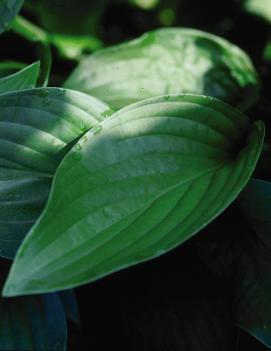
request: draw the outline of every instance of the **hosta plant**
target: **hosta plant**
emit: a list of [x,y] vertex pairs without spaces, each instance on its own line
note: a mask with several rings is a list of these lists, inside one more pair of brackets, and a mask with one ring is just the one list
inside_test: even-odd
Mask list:
[[[67,41],[67,34],[55,33],[54,15],[45,20],[42,1],[37,8],[30,0],[25,6],[43,19],[46,29],[42,29],[17,14],[23,2],[3,0],[0,4],[0,31],[8,28],[38,46],[38,61],[27,66],[13,63],[5,64],[12,74],[1,73],[0,84],[0,281],[2,292],[0,303],[0,350],[64,350],[67,346],[67,320],[78,325],[79,319],[74,288],[94,282],[119,271],[133,272],[130,267],[153,259],[153,266],[165,254],[174,249],[191,245],[193,254],[181,259],[184,265],[173,269],[181,274],[175,278],[185,288],[177,300],[176,309],[179,346],[186,351],[229,350],[237,346],[236,327],[245,330],[271,349],[271,313],[269,276],[271,269],[270,223],[271,185],[267,180],[260,179],[268,168],[269,128],[265,140],[265,124],[248,109],[256,103],[260,93],[259,77],[249,56],[240,48],[225,39],[203,31],[178,27],[154,30],[134,40],[100,50],[82,59],[82,39],[86,34],[78,28],[72,39]],[[62,86],[46,87],[50,73],[51,61],[50,48],[57,48],[60,56],[80,62],[69,77],[64,77]],[[228,295],[218,287],[213,290],[212,279],[191,287],[184,272],[185,261],[187,275],[195,275],[194,280],[211,274],[227,285]],[[229,225],[228,210],[244,223],[240,233],[231,228],[227,236],[218,229]]]

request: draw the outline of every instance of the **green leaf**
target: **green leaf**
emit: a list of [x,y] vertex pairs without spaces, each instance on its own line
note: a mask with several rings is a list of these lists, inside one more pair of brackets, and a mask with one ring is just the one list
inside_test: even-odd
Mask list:
[[35,87],[37,80],[39,72],[40,63],[36,62],[31,65],[26,67],[18,72],[8,76],[0,79],[0,94],[18,90],[21,90]]
[[244,9],[248,12],[252,14],[256,15],[266,20],[267,21],[271,22],[271,4],[270,0],[245,0],[244,5]]
[[9,29],[10,25],[10,24],[20,10],[23,4],[23,0],[0,0],[0,33],[1,33]]
[[150,32],[137,39],[130,42],[101,50],[82,61],[65,83],[66,87],[85,92],[107,102],[113,108],[121,108],[131,103],[157,95],[183,93],[203,94],[219,98],[240,108],[245,109],[254,103],[258,96],[259,88],[257,74],[249,58],[242,50],[225,40],[210,34],[195,30],[179,28],[167,28]]
[[19,250],[4,290],[6,296],[61,290],[92,281],[115,271],[160,255],[187,240],[220,213],[231,203],[247,182],[255,166],[261,150],[264,131],[263,125],[257,122],[250,131],[248,119],[238,111],[215,99],[203,96],[174,95],[151,99],[130,106],[118,112],[89,131],[73,148],[62,162],[55,176],[52,191],[45,210],[26,238]]
[[69,144],[98,122],[105,118],[101,115],[108,110],[108,106],[92,97],[78,92],[55,88],[42,88],[9,93],[0,95],[0,197],[0,255],[9,258],[13,257],[24,236],[40,215],[45,204],[51,187],[52,179],[61,160],[70,148]]
[[[0,298],[0,351],[19,350],[38,351],[63,351],[66,345],[67,329],[65,314],[58,294],[54,293],[42,295],[22,297],[20,298]],[[7,265],[5,261],[1,259],[0,264],[0,286],[2,286],[6,275]]]

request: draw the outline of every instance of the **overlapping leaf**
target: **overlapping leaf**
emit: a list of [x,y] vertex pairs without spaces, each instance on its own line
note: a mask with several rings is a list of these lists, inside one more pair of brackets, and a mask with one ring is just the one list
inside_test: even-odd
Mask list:
[[[197,242],[200,254],[207,266],[224,281],[227,286],[232,297],[232,306],[233,320],[238,326],[246,331],[270,348],[271,348],[271,313],[270,292],[271,288],[270,279],[271,269],[270,240],[270,232],[261,231],[261,236],[251,231],[244,221],[244,219],[239,210],[235,207],[231,212],[224,216],[206,230]],[[251,202],[249,206],[245,205],[244,208],[249,207],[252,209],[252,204],[254,200],[255,217],[253,213],[252,218],[259,218],[254,223],[258,223],[260,230],[262,226],[263,215],[259,216],[257,213],[261,212],[262,204],[259,202],[261,190],[258,195],[250,197]],[[241,194],[242,204],[246,202],[252,192],[249,188],[255,183],[253,179]],[[268,195],[263,197],[266,199]]]
[[27,90],[0,95],[0,197],[0,251],[2,256],[12,259],[22,239],[41,213],[49,193],[53,176],[59,163],[69,148],[69,144],[103,118],[102,114],[108,111],[108,106],[82,93],[55,88],[42,88],[38,89]]
[[82,91],[106,101],[114,108],[120,108],[134,102],[157,95],[180,93],[204,94],[216,97],[244,109],[254,103],[258,93],[258,81],[256,72],[249,58],[242,50],[225,40],[210,34],[195,30],[174,28],[152,31],[133,41],[100,51],[82,61],[65,83],[66,87]]
[[37,80],[39,72],[39,62],[37,62],[23,69],[18,72],[8,76],[0,79],[0,94],[9,92],[19,90],[34,88],[36,85]]
[[244,190],[240,195],[239,200],[242,210],[250,224],[253,229],[258,235],[266,245],[271,251],[271,183],[263,180],[257,179],[251,179],[248,184]]
[[1,33],[9,28],[10,24],[21,8],[23,4],[23,0],[0,0],[0,33]]
[[[0,351],[18,350],[36,351],[64,351],[66,344],[67,330],[65,314],[58,293],[7,299],[0,298]],[[2,288],[7,271],[9,265],[7,261],[0,259],[0,286]]]
[[0,299],[0,347],[1,351],[20,350],[61,351],[65,349],[66,341],[66,333],[67,335],[65,316],[60,299],[56,293],[12,299]]
[[76,297],[74,291],[70,289],[71,290],[67,290],[59,292],[58,295],[62,303],[63,307],[63,308],[68,319],[69,319],[73,322],[78,325],[79,323],[79,318],[80,320],[79,314]]
[[4,293],[6,295],[14,295],[44,292],[71,287],[92,281],[109,273],[160,255],[186,240],[221,212],[237,195],[249,179],[260,153],[264,131],[262,123],[256,123],[251,130],[247,118],[236,110],[217,100],[203,96],[176,95],[151,99],[130,106],[120,111],[91,130],[77,143],[65,158],[58,169],[49,201],[44,212],[32,229],[21,247],[12,268]]

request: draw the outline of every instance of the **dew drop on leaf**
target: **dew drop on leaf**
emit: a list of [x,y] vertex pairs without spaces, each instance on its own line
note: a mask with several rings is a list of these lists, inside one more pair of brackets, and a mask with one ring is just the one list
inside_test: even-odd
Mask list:
[[98,126],[93,127],[91,131],[92,131],[92,134],[95,135],[101,132],[102,130],[102,126],[100,125],[96,125]]

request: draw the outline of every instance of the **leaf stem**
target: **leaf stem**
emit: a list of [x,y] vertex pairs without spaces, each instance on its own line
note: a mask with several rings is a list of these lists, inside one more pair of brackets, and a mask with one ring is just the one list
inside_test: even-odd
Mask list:
[[19,15],[13,20],[12,27],[11,29],[16,33],[20,35],[26,39],[33,42],[37,42],[37,41],[41,42],[45,44],[49,44],[49,35],[42,29],[23,17]]

